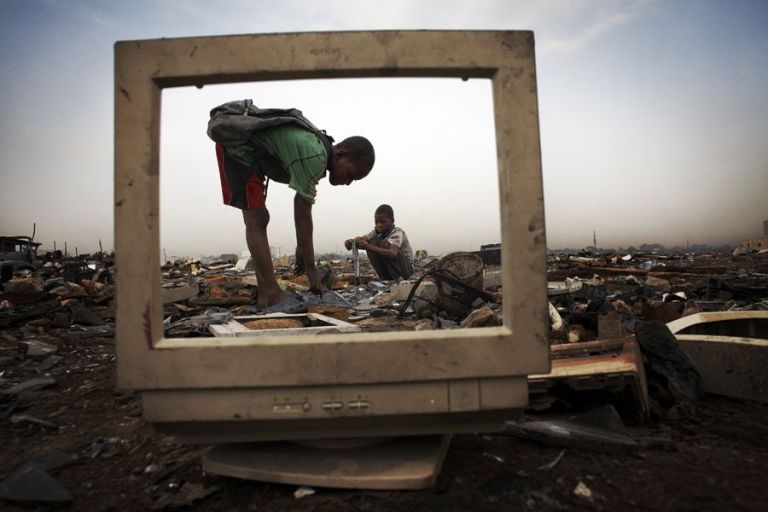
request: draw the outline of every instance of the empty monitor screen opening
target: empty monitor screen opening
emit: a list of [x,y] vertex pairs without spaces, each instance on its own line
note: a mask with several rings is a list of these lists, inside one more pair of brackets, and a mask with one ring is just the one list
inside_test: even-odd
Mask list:
[[[426,251],[429,260],[456,251],[479,251],[482,246],[500,241],[498,177],[490,80],[428,79],[333,79],[247,83],[162,89],[160,165],[161,253],[162,263],[200,260],[204,265],[248,256],[241,211],[223,204],[221,186],[213,142],[205,134],[210,109],[227,101],[249,98],[259,107],[298,107],[307,118],[339,141],[354,134],[368,137],[376,149],[376,163],[369,176],[348,186],[331,186],[327,178],[319,181],[313,210],[315,255],[324,265],[353,267],[343,241],[372,231],[374,212],[381,203],[393,206],[396,225],[406,231],[413,252]],[[293,207],[294,191],[282,183],[269,183],[266,205],[270,213],[269,243],[279,282],[286,284],[285,264],[292,265],[296,247]],[[188,283],[197,282],[200,297],[248,296],[250,287],[233,285],[232,281],[244,276],[246,283],[255,284],[248,269],[226,283],[207,282],[205,277],[187,276]],[[368,286],[343,288],[336,282],[337,292],[354,303],[371,292]],[[167,338],[188,337],[183,327],[165,331]],[[398,299],[388,301],[388,307],[401,305],[405,294],[400,286]],[[360,318],[360,311],[351,310],[353,323]],[[401,326],[378,329],[385,330],[405,328]]]

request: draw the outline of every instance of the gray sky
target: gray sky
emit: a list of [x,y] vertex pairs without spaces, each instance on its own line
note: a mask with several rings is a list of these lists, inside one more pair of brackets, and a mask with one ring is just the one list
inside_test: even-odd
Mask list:
[[[2,0],[0,12],[0,234],[30,234],[33,221],[44,247],[69,245],[84,253],[113,245],[113,42],[122,40],[209,35],[327,30],[425,29],[522,29],[535,31],[548,247],[588,246],[596,229],[600,247],[644,244],[727,243],[762,235],[762,222],[768,215],[768,2],[541,1],[517,2],[506,0],[275,1],[259,0],[155,1]],[[233,99],[252,98],[259,107],[299,107],[313,122],[340,140],[355,133],[369,137],[377,149],[377,164],[369,177],[348,187],[332,187],[322,180],[315,209],[315,246],[318,253],[341,248],[343,239],[371,230],[374,208],[385,201],[394,207],[397,224],[406,230],[413,246],[435,253],[479,248],[500,238],[490,82],[486,81],[381,79],[278,82],[164,90],[161,161],[162,243],[169,255],[239,253],[245,246],[240,212],[222,204],[213,146],[204,133],[210,107]],[[270,243],[285,253],[295,247],[291,191],[274,183],[269,193]]]

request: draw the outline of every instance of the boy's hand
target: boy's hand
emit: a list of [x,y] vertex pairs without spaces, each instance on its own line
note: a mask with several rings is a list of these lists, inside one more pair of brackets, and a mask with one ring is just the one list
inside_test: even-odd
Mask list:
[[364,238],[360,238],[355,240],[356,244],[359,249],[366,249],[368,245],[368,241]]
[[348,239],[344,242],[347,250],[351,250],[352,248],[352,244],[356,241],[352,239]]

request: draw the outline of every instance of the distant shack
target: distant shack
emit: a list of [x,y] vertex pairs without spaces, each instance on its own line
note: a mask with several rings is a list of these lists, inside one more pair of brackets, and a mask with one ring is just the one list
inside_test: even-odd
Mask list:
[[[36,255],[38,247],[43,244],[37,242],[33,242],[31,237],[25,236],[0,236],[0,255]],[[14,259],[26,259],[24,258],[11,258]],[[9,259],[7,258],[0,258],[1,259]]]

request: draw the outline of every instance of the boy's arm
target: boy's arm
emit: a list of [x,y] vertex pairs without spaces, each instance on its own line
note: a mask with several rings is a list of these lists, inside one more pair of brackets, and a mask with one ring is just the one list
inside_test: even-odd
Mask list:
[[294,198],[294,217],[298,250],[304,262],[304,269],[310,281],[310,290],[316,293],[320,293],[322,287],[320,275],[315,265],[313,242],[313,233],[312,204],[299,194],[297,193]]
[[358,247],[367,251],[368,252],[373,252],[382,256],[392,258],[396,257],[400,250],[400,246],[389,243],[388,242],[387,247],[380,247],[369,245],[367,241],[362,243],[358,242]]
[[355,243],[358,248],[363,248],[363,245],[369,241],[372,237],[374,232],[372,231],[364,235],[358,236],[354,238],[345,240],[345,246],[348,251],[352,248],[352,244]]

